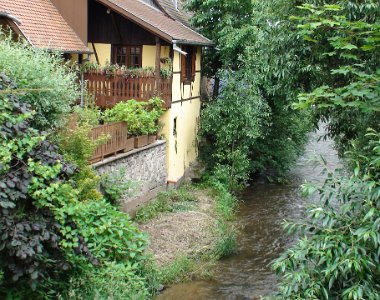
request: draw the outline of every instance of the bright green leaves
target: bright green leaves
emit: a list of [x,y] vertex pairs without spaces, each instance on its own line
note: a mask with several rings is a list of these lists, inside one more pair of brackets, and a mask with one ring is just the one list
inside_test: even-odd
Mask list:
[[19,89],[24,89],[28,91],[19,95],[22,102],[32,105],[35,112],[34,116],[32,120],[33,126],[41,130],[47,131],[64,125],[64,115],[70,111],[72,105],[77,98],[78,94],[77,92],[78,88],[76,81],[76,74],[70,70],[69,66],[63,62],[59,53],[49,53],[48,51],[30,47],[29,43],[21,43],[12,41],[12,37],[7,37],[0,31],[0,70],[15,81]]
[[137,101],[133,99],[126,102],[121,102],[116,105],[111,109],[105,111],[104,115],[105,121],[110,122],[124,121],[124,122],[128,123],[128,132],[132,135],[137,135],[156,134],[159,130],[161,128],[161,124],[159,123],[159,119],[164,112],[162,106],[162,101],[159,97],[155,97],[146,102]]
[[[374,187],[371,178],[363,179],[361,175],[349,177],[337,175],[326,181],[324,185],[316,190],[328,201],[308,209],[308,219],[295,223],[286,223],[288,229],[296,230],[301,234],[306,236],[284,254],[273,266],[278,273],[284,274],[280,287],[280,298],[291,299],[319,299],[376,299],[380,288],[376,283],[378,260],[378,255],[380,248],[380,222],[379,197],[375,198],[371,197],[371,191]],[[375,188],[379,188],[378,181]],[[340,208],[336,207],[340,202]]]
[[[299,103],[296,107],[303,108],[315,105],[321,110],[334,107],[348,107],[365,112],[378,112],[380,109],[380,87],[379,65],[374,66],[368,56],[372,52],[375,56],[375,51],[380,50],[380,23],[367,23],[363,21],[349,21],[344,16],[338,15],[328,15],[331,11],[340,13],[339,7],[334,6],[332,10],[330,6],[316,7],[309,5],[305,5],[300,8],[307,10],[312,13],[302,17],[297,18],[297,21],[303,24],[298,25],[300,35],[306,35],[306,40],[311,41],[316,44],[315,47],[320,53],[320,57],[322,60],[329,60],[331,67],[331,85],[318,87],[308,94],[301,94],[299,97]],[[330,46],[318,49],[319,45],[326,45],[326,42]]]

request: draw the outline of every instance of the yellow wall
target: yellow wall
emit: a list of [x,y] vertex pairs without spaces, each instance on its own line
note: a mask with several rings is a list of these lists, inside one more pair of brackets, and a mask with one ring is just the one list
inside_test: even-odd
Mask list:
[[[155,67],[156,50],[156,46],[144,45],[143,44],[142,57],[142,66],[143,68],[148,67]],[[161,46],[161,53],[160,57],[162,58],[169,57],[170,51],[170,47],[168,46]]]
[[[180,74],[173,74],[173,87],[172,91],[173,95],[172,100],[176,103],[173,103],[171,109],[168,110],[162,118],[162,121],[165,125],[161,133],[167,138],[167,157],[168,181],[172,182],[176,182],[181,179],[186,169],[191,162],[195,161],[198,155],[197,138],[197,134],[200,115],[200,108],[201,104],[200,97],[200,88],[201,74],[197,71],[194,83],[184,85],[180,81]],[[179,72],[181,67],[181,56],[178,52],[174,52],[173,65],[173,72]],[[196,71],[200,70],[201,50],[197,48]],[[177,117],[177,135],[173,135],[174,121]],[[195,97],[195,99],[180,102],[175,102],[181,100],[181,94],[183,99]]]
[[[142,58],[142,67],[155,67],[156,46],[143,45]],[[106,44],[94,43],[99,59],[100,65],[104,65],[108,62],[109,64],[111,60],[111,44]],[[170,46],[161,46],[161,58],[169,57],[170,51]],[[96,58],[95,53],[90,56],[90,61],[96,63]],[[92,45],[92,43],[88,43],[88,48],[94,52]]]
[[[99,60],[100,65],[104,65],[108,62],[109,64],[111,60],[111,44],[106,44],[94,43],[95,47]],[[96,63],[96,58],[95,54],[92,54],[90,57],[90,61],[94,63]],[[92,43],[88,43],[88,47],[91,51],[95,52],[93,48]]]

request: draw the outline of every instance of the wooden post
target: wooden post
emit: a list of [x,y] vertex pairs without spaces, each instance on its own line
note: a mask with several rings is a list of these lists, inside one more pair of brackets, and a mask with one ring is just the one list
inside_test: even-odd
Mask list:
[[156,42],[156,51],[155,70],[155,75],[156,87],[156,91],[159,95],[160,91],[160,66],[161,50],[161,46],[159,37],[157,37],[155,38]]

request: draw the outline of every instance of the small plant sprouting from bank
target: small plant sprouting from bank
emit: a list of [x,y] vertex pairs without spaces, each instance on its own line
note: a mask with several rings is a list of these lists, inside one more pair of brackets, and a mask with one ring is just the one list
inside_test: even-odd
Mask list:
[[126,179],[126,168],[120,168],[120,169],[106,173],[101,177],[100,184],[100,188],[106,200],[110,203],[114,205],[119,205],[122,198],[131,196],[132,195],[137,184],[131,180]]
[[212,268],[213,270],[215,260],[211,256],[211,260],[209,255],[205,255],[197,258],[193,258],[186,256],[180,256],[169,264],[161,268],[159,277],[162,284],[167,285],[172,284],[176,284],[192,280],[195,278],[200,279],[210,279],[213,275]]
[[235,253],[236,253],[237,243],[237,239],[236,228],[230,224],[227,223],[219,219],[218,223],[216,231],[217,231],[218,236],[218,240],[213,250],[213,253],[217,259],[221,259],[229,256]]

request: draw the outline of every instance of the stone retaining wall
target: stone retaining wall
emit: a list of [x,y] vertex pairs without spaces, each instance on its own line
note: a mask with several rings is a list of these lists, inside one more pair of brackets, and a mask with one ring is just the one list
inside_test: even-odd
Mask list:
[[158,192],[166,188],[167,181],[166,158],[166,141],[160,141],[155,141],[155,143],[142,148],[133,150],[129,152],[116,155],[93,164],[94,167],[99,174],[113,172],[122,168],[126,168],[126,179],[132,180],[134,185],[132,197],[121,202],[124,210],[133,213],[139,205],[155,197]]

